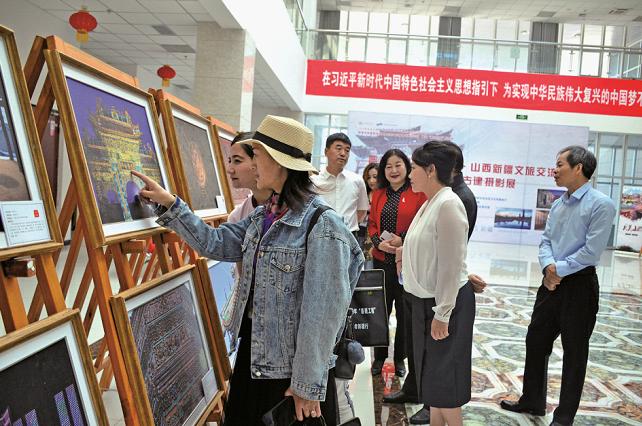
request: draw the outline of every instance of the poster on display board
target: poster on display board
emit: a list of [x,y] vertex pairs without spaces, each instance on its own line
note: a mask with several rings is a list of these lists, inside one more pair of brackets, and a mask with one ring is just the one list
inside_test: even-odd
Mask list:
[[631,248],[636,251],[642,250],[642,187],[638,186],[623,186],[620,207],[620,212],[618,225],[617,242],[617,246],[626,246]]
[[563,148],[570,145],[587,146],[589,129],[585,127],[538,124],[367,112],[349,112],[348,132],[353,145],[348,167],[359,174],[369,162],[376,162],[388,149],[399,148],[410,157],[413,150],[432,140],[454,142],[463,149],[465,167],[463,171],[465,181],[476,196],[478,204],[478,216],[475,230],[471,238],[475,241],[538,245],[552,203],[565,192],[565,188],[556,187],[553,176],[557,153]]

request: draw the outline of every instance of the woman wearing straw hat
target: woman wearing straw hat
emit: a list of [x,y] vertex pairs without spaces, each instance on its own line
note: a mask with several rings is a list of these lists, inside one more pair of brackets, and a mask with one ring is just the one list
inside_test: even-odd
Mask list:
[[171,228],[203,256],[229,262],[243,261],[235,319],[231,328],[233,337],[240,336],[240,343],[225,410],[225,425],[261,425],[261,417],[286,396],[293,396],[297,419],[323,416],[328,425],[336,424],[336,391],[331,368],[334,362],[333,348],[340,334],[364,258],[357,242],[338,215],[333,210],[324,210],[312,224],[316,209],[327,205],[314,192],[309,173],[317,172],[309,161],[313,143],[312,132],[294,119],[267,115],[251,139],[241,143],[252,143],[257,170],[257,187],[274,191],[272,199],[264,206],[260,206],[245,219],[235,224],[226,223],[217,228],[209,227],[181,200],[144,175],[132,172],[144,181],[146,187],[139,193],[144,199],[158,204],[159,224]]

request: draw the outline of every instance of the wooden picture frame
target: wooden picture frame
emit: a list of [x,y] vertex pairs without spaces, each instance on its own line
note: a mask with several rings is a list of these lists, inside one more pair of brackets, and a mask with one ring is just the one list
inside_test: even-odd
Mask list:
[[213,126],[219,146],[221,150],[225,175],[230,191],[229,199],[232,201],[234,207],[241,204],[250,196],[251,192],[249,189],[237,189],[233,187],[231,181],[227,172],[228,160],[230,156],[231,142],[237,134],[236,130],[230,126],[210,116],[207,116]]
[[[163,417],[162,404],[152,404],[150,397],[155,401],[164,401],[163,388],[167,389],[171,373],[176,373],[173,392],[184,391],[181,398],[170,395],[174,404],[178,399],[182,403],[191,400],[195,407],[184,406],[179,409],[172,405],[167,412],[189,412],[187,419],[172,419],[185,425],[202,424],[213,407],[220,403],[223,394],[224,383],[213,335],[207,323],[208,316],[206,310],[200,277],[194,265],[186,265],[149,282],[121,293],[111,299],[112,309],[127,372],[130,380],[139,417],[144,424],[159,424],[159,419]],[[162,339],[153,340],[146,332],[154,336],[154,328],[163,332]],[[209,393],[204,391],[205,384],[217,387]],[[172,328],[173,333],[168,333],[168,323]],[[190,356],[190,361],[186,362],[184,358]],[[159,380],[152,384],[151,378]],[[153,411],[152,406],[157,407],[157,412]],[[205,357],[205,366],[201,355]]]
[[87,237],[94,248],[145,236],[162,231],[150,206],[142,202],[138,195],[142,182],[130,175],[129,170],[135,168],[153,178],[174,193],[175,186],[169,169],[153,97],[139,88],[137,80],[53,37],[47,39],[48,47],[44,52],[52,87],[58,107],[81,212],[86,220]]
[[[95,424],[107,426],[109,423],[101,397],[83,327],[78,310],[66,310],[13,332],[0,338],[0,378],[3,384],[0,394],[0,419],[7,421],[11,424],[15,421],[33,419],[40,420],[40,424],[53,424],[57,414],[60,424]],[[30,379],[23,376],[27,372],[36,376]],[[9,386],[9,382],[16,386]]]
[[206,219],[230,213],[234,207],[227,178],[219,140],[210,121],[202,116],[199,109],[162,90],[155,91],[150,89],[156,99],[165,132],[168,156],[170,160],[170,166],[173,172],[178,194],[193,210],[195,214]]
[[10,244],[0,217],[0,261],[23,255],[35,255],[53,251],[61,247],[63,241],[57,218],[56,210],[48,181],[45,165],[25,80],[13,32],[7,28],[0,25],[0,110],[0,162],[7,165],[6,175],[3,171],[5,167],[0,164],[0,204],[16,206],[20,204],[32,211],[38,211],[38,216],[44,215],[49,237],[31,241],[26,241]]
[[[201,277],[201,282],[203,286],[203,292],[209,316],[209,322],[212,327],[222,369],[223,376],[225,380],[229,380],[233,370],[236,354],[231,355],[231,336],[226,334],[224,330],[222,315],[223,308],[227,302],[231,293],[221,298],[221,293],[226,293],[231,290],[231,286],[234,285],[234,276],[231,268],[236,268],[236,264],[227,262],[221,262],[205,258],[199,258],[196,262],[196,267]],[[215,275],[224,274],[223,279],[215,282],[213,278],[214,273]],[[219,297],[215,294],[218,292]]]

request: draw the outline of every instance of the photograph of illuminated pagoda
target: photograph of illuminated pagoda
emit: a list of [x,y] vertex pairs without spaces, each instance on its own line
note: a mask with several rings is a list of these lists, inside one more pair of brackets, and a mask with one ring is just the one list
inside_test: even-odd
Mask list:
[[131,221],[153,216],[152,208],[140,201],[138,194],[143,185],[132,177],[131,170],[137,170],[159,182],[163,182],[157,153],[153,142],[150,124],[144,107],[90,86],[68,77],[67,82],[93,188],[103,224]]
[[394,148],[411,152],[429,141],[451,141],[452,137],[452,130],[441,132],[421,132],[421,126],[417,126],[409,129],[403,129],[372,127],[360,127],[357,132],[357,137],[363,142],[364,146],[353,146],[352,152],[361,157],[366,157],[375,154],[379,157],[388,150]]

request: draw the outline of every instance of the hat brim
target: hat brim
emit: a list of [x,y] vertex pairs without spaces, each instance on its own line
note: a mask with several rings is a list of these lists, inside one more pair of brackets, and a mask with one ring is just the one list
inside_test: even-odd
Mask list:
[[262,142],[255,139],[246,139],[237,143],[244,144],[261,145],[276,162],[285,168],[298,171],[309,171],[307,172],[318,174],[318,171],[311,163],[304,159],[300,158],[295,158],[287,154],[283,153],[268,146]]

